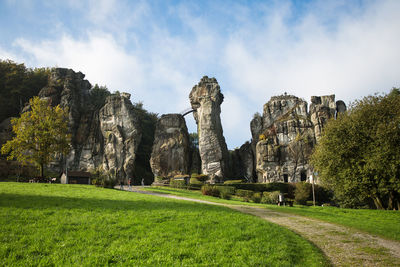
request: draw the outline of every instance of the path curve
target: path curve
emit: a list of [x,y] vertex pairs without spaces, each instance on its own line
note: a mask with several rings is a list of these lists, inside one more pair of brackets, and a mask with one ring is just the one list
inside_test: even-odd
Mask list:
[[261,208],[241,205],[232,205],[201,200],[167,194],[158,193],[140,190],[140,187],[133,187],[133,192],[157,196],[166,198],[170,198],[226,207],[245,213],[257,216],[265,220],[285,227],[295,232],[315,244],[324,253],[334,266],[400,266],[400,242],[385,239],[360,231],[351,228],[298,215],[291,214],[269,210],[265,208]]

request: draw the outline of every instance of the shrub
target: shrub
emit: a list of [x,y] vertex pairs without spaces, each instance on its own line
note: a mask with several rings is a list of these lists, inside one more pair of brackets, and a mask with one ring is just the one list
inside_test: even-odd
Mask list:
[[160,176],[156,176],[155,179],[156,182],[162,182],[164,179],[164,177]]
[[249,190],[238,189],[237,191],[236,189],[236,195],[242,198],[244,202],[249,202],[249,201],[252,197],[254,193],[253,191]]
[[221,196],[220,195],[220,193],[217,187],[213,185],[206,184],[201,187],[201,190],[203,195],[207,195],[217,197]]
[[209,179],[208,175],[202,174],[197,174],[199,175],[195,176],[192,175],[193,178],[197,178],[199,181],[204,182],[208,180]]
[[182,189],[187,187],[185,182],[186,181],[182,180],[171,179],[170,182],[170,187],[176,188],[180,188]]
[[116,184],[117,186],[117,180],[114,178],[111,178],[103,180],[103,185],[101,185],[105,188],[114,188],[115,186]]
[[262,198],[262,196],[260,192],[257,192],[253,193],[253,194],[251,198],[254,203],[260,203]]
[[189,186],[188,189],[200,190],[201,188],[204,183],[200,181],[196,178],[190,178],[189,182]]
[[230,199],[231,197],[235,192],[235,188],[231,186],[215,186],[215,188],[220,192],[219,197],[225,199]]
[[238,184],[243,183],[243,180],[227,180],[226,182],[225,180],[223,184],[225,185]]
[[192,178],[194,177],[190,178],[189,183],[192,185],[203,185],[204,183],[200,181],[196,178]]
[[279,197],[280,191],[275,191],[271,192],[263,192],[263,194],[261,202],[267,204],[277,204]]
[[294,184],[285,183],[275,182],[273,183],[231,183],[230,186],[234,186],[237,189],[249,190],[257,192],[262,192],[266,191],[270,192],[275,191],[279,191],[283,193],[288,193],[290,197],[294,197],[292,193],[294,188]]
[[296,183],[295,188],[296,186],[294,193],[295,199],[295,203],[303,205],[306,205],[307,200],[310,198],[311,188],[311,184],[302,182],[298,183]]

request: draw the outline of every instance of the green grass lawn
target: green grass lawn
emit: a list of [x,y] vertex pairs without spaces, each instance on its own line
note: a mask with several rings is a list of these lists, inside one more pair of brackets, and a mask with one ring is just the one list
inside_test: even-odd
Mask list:
[[241,202],[237,200],[225,200],[213,197],[201,195],[201,191],[192,191],[180,189],[156,187],[158,188],[151,188],[145,189],[151,191],[178,195],[217,202],[231,204],[242,204],[268,208],[283,212],[292,213],[304,216],[318,219],[350,227],[383,237],[389,239],[400,241],[400,211],[358,209],[345,209],[333,207],[313,207],[297,205],[293,207],[280,207],[275,205],[271,205],[251,203]]
[[77,265],[172,266],[318,266],[330,265],[322,254],[316,247],[292,232],[252,216],[240,213],[227,208],[115,190],[99,188],[93,186],[48,184],[8,183],[2,182],[0,188],[0,265],[12,266],[63,265]]

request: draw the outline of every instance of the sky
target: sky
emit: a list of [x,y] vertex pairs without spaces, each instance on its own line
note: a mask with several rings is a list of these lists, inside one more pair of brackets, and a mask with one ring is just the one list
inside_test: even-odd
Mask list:
[[[221,119],[225,138],[229,149],[238,147],[251,138],[250,123],[254,113],[261,112],[271,96],[287,93],[298,96],[309,102],[312,95],[324,95],[335,94],[337,100],[343,100],[346,104],[371,94],[389,92],[392,87],[400,87],[400,0],[331,0],[300,1],[290,0],[239,1],[196,1],[62,0],[0,0],[0,60],[10,59],[30,67],[64,67],[83,72],[91,84],[106,85],[110,91],[130,92],[132,102],[143,102],[145,109],[159,114],[178,113],[190,107],[189,94],[192,88],[205,75],[216,78],[224,95],[224,101],[221,106]],[[185,117],[190,132],[195,132],[197,128],[191,114]]]

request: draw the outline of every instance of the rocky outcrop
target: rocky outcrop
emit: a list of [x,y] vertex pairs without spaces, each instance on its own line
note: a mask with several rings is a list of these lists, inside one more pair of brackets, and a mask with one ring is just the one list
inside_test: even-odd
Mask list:
[[270,101],[264,105],[263,115],[256,114],[250,124],[252,135],[252,146],[255,156],[255,165],[258,182],[290,182],[305,181],[311,172],[308,162],[310,156],[313,148],[321,134],[321,131],[328,119],[334,118],[337,112],[344,112],[346,108],[343,101],[339,101],[337,106],[334,95],[318,97],[314,95],[311,99],[310,112],[307,109],[307,102],[297,97],[285,94],[285,95],[272,97]]
[[330,95],[326,96],[311,96],[310,113],[311,121],[314,126],[314,131],[316,139],[320,138],[323,127],[330,118],[334,118],[336,113],[336,108],[335,95]]
[[188,174],[190,165],[190,148],[188,130],[183,116],[179,114],[167,114],[161,116],[156,125],[155,138],[151,156],[150,163],[154,176],[165,177],[171,177],[178,175]]
[[91,84],[86,80],[84,80],[85,75],[80,72],[75,72],[70,69],[55,68],[51,73],[48,85],[40,91],[39,97],[48,99],[52,105],[60,104],[61,107],[68,108],[69,122],[69,127],[72,138],[72,147],[70,152],[66,159],[59,158],[59,160],[52,163],[52,169],[58,171],[64,168],[64,164],[67,164],[69,170],[83,170],[87,171],[99,168],[118,179],[125,179],[132,178],[135,159],[135,154],[141,140],[141,132],[139,119],[134,107],[130,100],[130,94],[126,93],[112,95],[107,97],[103,106],[99,109],[95,108],[90,97]]
[[103,138],[104,149],[103,150],[102,165],[104,170],[110,172],[114,172],[117,178],[132,178],[136,154],[141,138],[141,131],[139,123],[139,119],[136,115],[132,104],[129,99],[131,94],[124,93],[120,95],[114,95],[107,97],[105,105],[99,110],[99,117],[100,131]]
[[219,180],[228,175],[228,160],[229,156],[223,133],[220,117],[221,110],[220,106],[223,101],[223,95],[216,79],[204,76],[197,85],[194,86],[189,97],[192,108],[195,110],[193,114],[198,126],[199,149],[202,165],[202,172],[210,177],[212,183],[213,181]]

